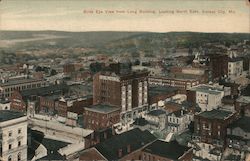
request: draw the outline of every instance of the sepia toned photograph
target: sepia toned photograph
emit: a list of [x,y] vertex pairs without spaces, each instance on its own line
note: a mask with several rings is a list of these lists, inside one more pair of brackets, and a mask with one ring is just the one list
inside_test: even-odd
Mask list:
[[0,0],[0,161],[250,161],[250,4],[249,0]]

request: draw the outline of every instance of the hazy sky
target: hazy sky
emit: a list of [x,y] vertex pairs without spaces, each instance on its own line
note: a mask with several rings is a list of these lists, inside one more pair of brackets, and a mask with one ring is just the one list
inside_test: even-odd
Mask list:
[[[101,0],[19,0],[1,0],[0,5],[0,30],[54,30],[77,31],[150,31],[157,32],[180,31],[218,32],[241,32],[250,33],[250,5],[247,5],[246,0]],[[120,11],[124,9],[125,13],[116,13],[106,14],[105,10]],[[105,11],[101,14],[96,14],[96,10],[100,10]],[[177,10],[185,10],[188,12],[180,13],[176,13]],[[83,13],[84,10],[92,11],[95,13]],[[151,13],[139,13],[140,10],[148,11]],[[200,13],[190,13],[190,10],[196,10]],[[160,10],[169,12],[164,14],[159,13]],[[128,11],[137,11],[137,14],[132,13],[128,13]],[[219,10],[225,12],[224,14],[218,12]],[[234,13],[229,13],[230,9]],[[151,11],[155,11],[154,15]],[[170,13],[174,10],[174,14]]]

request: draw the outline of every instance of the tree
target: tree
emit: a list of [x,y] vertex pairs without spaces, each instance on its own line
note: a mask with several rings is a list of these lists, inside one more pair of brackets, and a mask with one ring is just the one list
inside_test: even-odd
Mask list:
[[57,74],[57,71],[54,69],[53,68],[50,72],[50,76],[53,76]]

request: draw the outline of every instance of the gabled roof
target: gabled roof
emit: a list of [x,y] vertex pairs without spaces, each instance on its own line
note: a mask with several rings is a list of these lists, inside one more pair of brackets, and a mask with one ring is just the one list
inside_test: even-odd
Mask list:
[[[156,138],[156,137],[148,131],[143,131],[138,128],[131,130],[115,136],[103,142],[96,145],[95,148],[108,160],[118,160],[118,159],[123,157],[128,154],[127,147],[130,146],[130,152],[132,152],[141,148],[151,142],[157,139]],[[122,157],[120,157],[119,158],[118,153],[120,149],[122,152]]]
[[246,132],[250,132],[250,127],[248,123],[250,122],[250,117],[243,117],[235,121],[227,127],[230,128],[237,128],[238,127],[242,129],[242,130]]
[[178,143],[177,141],[165,142],[161,140],[156,140],[156,141],[152,143],[143,149],[143,151],[148,153],[156,155],[173,160],[178,160],[184,153],[190,149],[192,148],[184,146],[183,146]]

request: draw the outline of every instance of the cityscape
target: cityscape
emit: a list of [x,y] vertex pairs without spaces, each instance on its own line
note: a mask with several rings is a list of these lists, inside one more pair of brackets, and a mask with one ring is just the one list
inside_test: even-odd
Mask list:
[[125,0],[82,0],[0,0],[0,161],[250,161],[250,19],[249,0]]
[[[71,48],[61,45],[66,43],[56,38],[53,45],[48,39],[34,45],[24,41],[21,46],[13,45],[1,49],[0,84],[0,134],[1,160],[6,161],[45,160],[68,160],[72,161],[99,160],[129,160],[162,161],[169,160],[196,161],[207,160],[214,161],[247,160],[250,152],[250,129],[248,124],[250,116],[250,45],[249,34],[233,34],[180,32],[160,33],[99,32],[90,34],[109,37],[109,41],[97,46],[89,44],[87,48],[78,46],[76,39]],[[2,31],[1,33],[5,38],[12,35],[27,35],[27,33]],[[31,35],[36,35],[36,32],[27,32]]]

